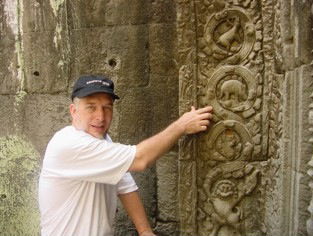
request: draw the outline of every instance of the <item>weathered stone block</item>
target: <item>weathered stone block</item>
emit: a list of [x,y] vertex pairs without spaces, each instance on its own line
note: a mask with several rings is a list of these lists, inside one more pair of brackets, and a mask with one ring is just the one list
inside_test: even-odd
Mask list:
[[148,70],[148,55],[147,50],[145,47],[148,37],[146,26],[118,26],[116,27],[108,28],[86,29],[76,30],[72,32],[71,40],[76,42],[72,47],[71,51],[72,55],[71,57],[73,62],[71,66],[71,79],[74,80],[81,74],[92,73],[101,73],[109,75],[116,83],[117,90],[121,86],[126,88],[130,88],[140,86],[145,86],[148,82],[147,72]]
[[66,48],[67,39],[63,38],[62,44],[64,47],[59,48],[54,41],[54,32],[46,32],[35,32],[22,35],[23,45],[23,55],[25,75],[25,88],[27,92],[34,93],[50,93],[63,92],[67,90],[68,82],[68,49]]
[[43,154],[46,146],[54,133],[65,126],[70,124],[70,117],[69,108],[70,100],[67,95],[61,94],[63,95],[27,95],[25,98],[25,102],[24,106],[25,110],[25,117],[27,117],[23,123],[24,127],[24,132],[27,136],[27,137],[40,153]]
[[[0,131],[0,137],[7,136],[15,133],[16,124],[17,126],[16,119],[16,114],[14,110],[14,108],[16,101],[14,96],[2,95],[0,95],[1,106],[0,107],[0,122],[1,126]],[[23,114],[19,114],[17,115],[21,115]]]
[[20,86],[21,81],[19,81],[18,71],[19,64],[18,59],[19,61],[19,52],[18,48],[20,41],[17,41],[18,29],[17,18],[15,15],[16,8],[16,4],[8,1],[2,1],[0,4],[0,22],[1,20],[0,29],[0,58],[1,56],[0,65],[0,94],[13,94],[17,91]]
[[158,210],[158,219],[163,222],[178,222],[178,215],[177,211],[178,207],[177,197],[178,193],[177,189],[178,181],[178,165],[177,167],[178,162],[177,160],[178,156],[177,152],[170,152],[157,162],[156,168],[157,176],[158,176],[157,181],[157,188]]
[[151,224],[151,227],[154,227],[157,206],[156,195],[156,174],[155,167],[150,167],[152,168],[147,169],[143,172],[137,173],[132,173],[133,176],[139,188],[139,193],[142,199],[146,212]]
[[151,113],[152,107],[149,105],[151,100],[151,96],[146,88],[139,88],[135,89],[123,90],[123,94],[120,93],[123,98],[120,100],[117,108],[119,111],[120,116],[113,119],[118,119],[118,126],[119,130],[127,130],[127,132],[119,132],[117,139],[120,142],[124,142],[129,143],[136,144],[143,140],[151,135],[151,127],[153,127],[152,121],[152,117]]
[[151,0],[151,5],[149,8],[149,22],[152,23],[169,23],[171,24],[175,22],[176,20],[176,11],[175,4],[173,1],[163,0],[153,0],[152,2]]
[[166,127],[168,124],[178,118],[178,77],[169,75],[162,76],[157,74],[150,74],[150,82],[149,86],[150,90],[150,94],[149,94],[152,98],[150,102],[152,117],[152,124],[154,124],[152,128],[152,132],[155,133]]
[[153,24],[149,26],[149,50],[150,70],[152,74],[165,75],[173,75],[177,74],[177,65],[175,62],[176,49],[175,51],[177,41],[176,40],[176,29],[174,24]]
[[293,6],[291,6],[294,12],[294,16],[292,18],[294,22],[293,24],[294,38],[295,61],[297,66],[300,66],[304,64],[308,64],[312,61],[313,57],[312,53],[313,43],[312,36],[313,38],[312,25],[312,16],[311,7],[312,3],[309,1],[295,1]]
[[[23,9],[18,9],[23,12],[22,17],[23,15],[22,23],[23,33],[37,32],[54,31],[57,23],[56,15],[54,15],[54,11],[57,11],[57,9],[53,10],[53,7],[58,7],[51,5],[52,1],[23,0]],[[58,1],[59,6],[64,15],[66,15],[66,9],[64,1]]]
[[106,25],[106,21],[107,1],[100,0],[92,1],[84,1],[69,0],[67,3],[68,15],[69,27],[73,29],[91,28],[104,26]]
[[148,23],[147,22],[149,10],[150,2],[145,0],[139,0],[130,2],[126,0],[116,0],[112,1],[108,1],[106,7],[106,14],[105,18],[107,25],[136,25]]
[[[89,74],[93,73],[95,74],[103,72],[106,70],[107,60],[107,41],[108,43],[107,30],[104,28],[90,29],[82,29],[74,30],[71,34],[71,41],[76,42],[71,45],[71,52],[70,56],[71,60],[71,85],[74,83],[81,74]],[[72,85],[70,87],[70,92]]]
[[[14,40],[8,37],[3,37],[0,41],[0,57],[4,59],[0,61],[0,94],[15,94],[21,86],[22,82],[19,76],[18,75],[19,71],[18,60],[18,53],[16,53],[16,44]],[[0,33],[0,38],[2,33],[6,34],[7,33],[1,32]]]
[[37,203],[37,183],[39,171],[39,155],[35,148],[27,141],[24,138],[16,136],[1,136],[0,139],[0,223],[1,235],[39,235],[39,211]]

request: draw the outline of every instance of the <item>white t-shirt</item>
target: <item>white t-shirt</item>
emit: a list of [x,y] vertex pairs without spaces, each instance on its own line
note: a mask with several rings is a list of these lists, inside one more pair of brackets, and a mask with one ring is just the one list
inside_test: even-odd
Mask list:
[[135,191],[138,189],[131,175],[127,172],[135,156],[136,150],[136,146],[123,145],[116,143],[112,143],[108,136],[103,140],[95,138],[87,133],[83,131],[76,130],[73,126],[67,126],[56,133],[50,141],[46,150],[39,182],[39,204],[41,215],[41,236],[113,236],[112,225],[116,210],[117,198],[117,194],[121,194]]

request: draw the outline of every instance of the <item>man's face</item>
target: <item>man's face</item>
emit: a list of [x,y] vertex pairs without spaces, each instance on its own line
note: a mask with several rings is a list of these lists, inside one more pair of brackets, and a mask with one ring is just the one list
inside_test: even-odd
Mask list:
[[111,96],[107,94],[103,93],[97,93],[81,98],[75,98],[73,104],[70,105],[70,110],[73,120],[72,124],[76,128],[84,131],[97,138],[103,139],[104,136],[107,132],[110,126],[112,118],[113,110],[113,100]]

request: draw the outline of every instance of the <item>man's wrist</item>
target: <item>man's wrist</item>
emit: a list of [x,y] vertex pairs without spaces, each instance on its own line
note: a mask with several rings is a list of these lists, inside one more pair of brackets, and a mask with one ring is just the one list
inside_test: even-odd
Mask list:
[[139,235],[145,232],[152,232],[152,229],[150,228],[146,228],[144,229],[140,229],[142,230],[138,231]]
[[174,121],[171,125],[172,125],[172,126],[179,136],[181,136],[185,135],[186,131],[184,126],[183,126],[179,120]]
[[156,236],[151,229],[147,229],[145,230],[144,230],[140,232],[139,231],[139,236]]

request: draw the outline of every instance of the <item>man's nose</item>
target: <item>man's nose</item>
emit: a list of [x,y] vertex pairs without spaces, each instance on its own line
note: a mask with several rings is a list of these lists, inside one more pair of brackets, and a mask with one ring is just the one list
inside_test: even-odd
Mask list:
[[100,121],[103,121],[105,116],[105,111],[102,109],[98,109],[96,113],[96,119]]

